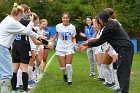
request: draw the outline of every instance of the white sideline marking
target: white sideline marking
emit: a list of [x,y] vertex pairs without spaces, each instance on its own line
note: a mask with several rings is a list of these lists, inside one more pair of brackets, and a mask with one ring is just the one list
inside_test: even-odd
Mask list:
[[47,63],[45,68],[44,71],[45,73],[49,65],[52,61],[55,55],[55,53],[54,53]]

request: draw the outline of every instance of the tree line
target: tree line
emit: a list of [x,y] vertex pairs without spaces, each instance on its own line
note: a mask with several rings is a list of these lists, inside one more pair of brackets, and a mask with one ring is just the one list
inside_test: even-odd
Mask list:
[[140,9],[140,4],[139,0],[1,0],[0,5],[0,20],[2,20],[8,13],[9,15],[12,8],[14,2],[16,2],[19,4],[25,3],[26,4],[30,6],[31,10],[37,14],[40,18],[46,18],[48,21],[50,26],[51,25],[55,25],[61,22],[61,16],[63,12],[67,11],[70,13],[71,17],[71,23],[73,23],[76,27],[78,32],[83,31],[83,29],[85,25],[85,20],[86,16],[95,16],[100,12],[104,10],[105,8],[109,8],[109,7],[114,9],[116,13],[116,18],[122,25],[129,34],[140,33]]

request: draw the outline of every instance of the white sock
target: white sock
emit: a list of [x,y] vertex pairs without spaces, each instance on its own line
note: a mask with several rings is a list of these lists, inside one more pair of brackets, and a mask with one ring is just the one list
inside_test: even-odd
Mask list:
[[20,87],[18,86],[23,84],[22,81],[22,70],[20,69],[18,69],[17,76],[17,87]]
[[115,86],[119,88],[120,88],[120,86],[118,80],[117,74],[117,70],[114,70],[114,74]]
[[104,65],[104,72],[105,78],[105,82],[108,82],[110,85],[113,81],[112,80],[111,70],[110,69],[110,65]]
[[33,67],[32,66],[28,66],[28,72],[29,80],[28,78],[29,81],[33,79]]
[[65,75],[67,74],[66,67],[60,67],[61,70],[64,76]]
[[72,82],[72,65],[70,64],[66,64],[66,68],[68,73],[68,82]]
[[39,67],[35,66],[35,69],[33,73],[34,73],[34,76],[37,76],[39,72],[38,69],[39,71]]
[[42,76],[44,72],[43,69],[43,61],[42,59],[40,66],[39,67],[39,72],[41,73],[38,73]]
[[99,73],[100,77],[100,78],[104,79],[105,78],[104,71],[104,64],[101,64],[100,67],[100,75]]
[[99,76],[99,78],[101,78],[100,67],[100,65],[97,61],[96,63]]
[[5,79],[1,80],[1,85],[0,83],[1,87],[1,93],[10,93],[10,84],[11,80],[9,79]]

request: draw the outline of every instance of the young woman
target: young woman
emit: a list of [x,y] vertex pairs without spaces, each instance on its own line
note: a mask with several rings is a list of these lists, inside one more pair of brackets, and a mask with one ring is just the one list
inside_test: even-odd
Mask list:
[[[42,77],[44,72],[44,70],[46,66],[46,62],[48,54],[48,50],[49,48],[44,47],[46,46],[41,45],[39,46],[37,46],[36,49],[37,53],[36,54],[36,62],[35,75],[33,75],[37,78],[38,78],[37,72],[40,72],[40,76],[39,77]],[[50,39],[50,32],[49,31],[45,31],[48,23],[46,19],[41,19],[39,23],[39,25],[36,29],[37,33],[45,36],[45,39],[48,40]],[[39,68],[40,71],[38,71]]]
[[94,42],[86,42],[82,45],[85,46],[93,47],[98,46],[106,42],[108,42],[115,50],[118,54],[118,61],[116,61],[117,67],[117,74],[120,86],[121,93],[129,93],[129,86],[130,74],[132,62],[134,52],[133,47],[133,45],[128,35],[123,28],[118,22],[111,20],[109,20],[109,16],[107,12],[105,11],[104,11],[99,14],[100,23],[104,26],[106,27],[103,30],[102,34],[99,39]]
[[[81,36],[87,39],[93,38],[93,36],[95,32],[94,33],[94,28],[91,26],[93,25],[92,21],[92,17],[91,16],[87,16],[86,21],[86,25],[84,31],[84,33],[81,32],[80,35]],[[95,64],[94,60],[94,56],[95,56],[93,48],[88,48],[87,51],[87,55],[89,60],[90,68],[90,75],[88,76],[94,76],[95,75],[94,68],[94,62]]]
[[[60,64],[60,68],[63,74],[64,80],[66,83],[67,81],[69,86],[70,85],[72,84],[72,61],[74,52],[74,48],[75,46],[77,47],[75,36],[76,35],[76,31],[75,26],[70,23],[70,17],[69,13],[63,13],[62,16],[62,23],[56,25],[56,32],[57,32],[54,37],[53,40],[53,42],[56,38],[58,39],[56,47],[56,55],[58,55],[59,62]],[[68,73],[68,81],[67,78],[67,71]]]
[[33,32],[32,29],[34,23],[33,22],[35,21],[32,15],[31,20],[27,27],[23,26],[19,21],[22,17],[24,13],[24,9],[20,6],[16,4],[14,4],[14,6],[11,12],[11,15],[9,15],[1,22],[0,27],[0,33],[1,31],[0,38],[0,66],[1,86],[1,93],[10,93],[9,88],[10,84],[10,80],[12,77],[13,76],[12,71],[12,59],[9,51],[8,48],[10,48],[10,47],[15,39],[16,35],[16,33],[28,35],[32,37],[39,38],[44,38],[44,36],[39,35]]

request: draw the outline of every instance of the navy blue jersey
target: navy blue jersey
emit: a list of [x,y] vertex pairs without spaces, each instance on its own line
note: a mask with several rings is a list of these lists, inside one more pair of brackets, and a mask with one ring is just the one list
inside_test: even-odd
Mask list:
[[[17,46],[22,48],[26,48],[30,50],[31,49],[30,46],[29,37],[25,35],[16,34],[16,38],[14,42],[13,41],[13,46]],[[30,20],[25,17],[23,17],[20,21],[20,23],[24,25],[25,26],[27,26],[29,24]]]

